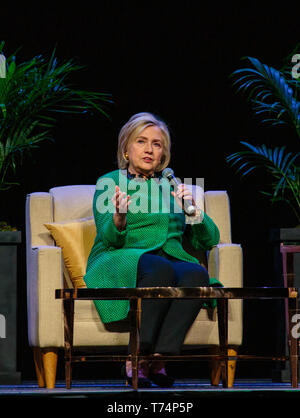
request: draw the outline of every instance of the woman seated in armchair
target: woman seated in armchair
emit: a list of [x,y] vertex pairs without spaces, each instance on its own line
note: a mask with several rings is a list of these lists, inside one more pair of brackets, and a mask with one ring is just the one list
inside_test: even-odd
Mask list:
[[[165,123],[157,117],[148,113],[140,113],[133,116],[121,129],[118,141],[118,169],[104,175],[98,179],[93,203],[94,216],[97,229],[97,235],[89,257],[84,279],[87,287],[141,287],[164,286],[195,287],[215,284],[214,279],[209,278],[207,271],[196,258],[187,253],[182,246],[182,239],[187,223],[191,224],[189,238],[194,249],[208,250],[219,243],[219,230],[210,217],[197,207],[189,188],[182,183],[177,187],[170,186],[170,182],[162,175],[163,171],[169,164],[171,143],[169,131]],[[195,299],[153,300],[149,299],[142,302],[140,338],[140,354],[145,355],[152,354],[156,356],[179,354],[186,335],[203,305],[203,301]],[[161,387],[171,387],[175,379],[167,375],[163,361],[155,361],[151,364],[141,360],[138,371],[139,387],[149,387],[152,382]],[[118,321],[126,318],[129,310],[129,301],[103,300],[94,302],[103,323]],[[133,383],[130,358],[122,368],[128,382]],[[184,200],[192,202],[196,210],[188,216],[185,215]]]

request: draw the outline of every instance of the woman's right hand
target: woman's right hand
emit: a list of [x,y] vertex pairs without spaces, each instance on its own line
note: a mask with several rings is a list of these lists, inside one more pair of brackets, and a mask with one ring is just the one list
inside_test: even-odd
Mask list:
[[119,186],[116,186],[115,189],[116,190],[114,196],[112,197],[112,201],[114,205],[116,210],[113,216],[113,220],[116,227],[119,231],[121,231],[125,229],[126,225],[126,217],[128,210],[129,205],[131,204],[130,198],[131,197],[124,192],[121,192]]

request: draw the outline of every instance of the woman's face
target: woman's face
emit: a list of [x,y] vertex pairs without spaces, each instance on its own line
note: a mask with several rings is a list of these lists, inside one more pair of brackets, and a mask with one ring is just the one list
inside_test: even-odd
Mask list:
[[136,174],[141,174],[150,175],[154,173],[159,165],[161,161],[163,154],[163,138],[161,130],[156,126],[150,126],[146,128],[134,138],[129,143],[127,151],[129,160],[129,164],[128,169],[131,173]]

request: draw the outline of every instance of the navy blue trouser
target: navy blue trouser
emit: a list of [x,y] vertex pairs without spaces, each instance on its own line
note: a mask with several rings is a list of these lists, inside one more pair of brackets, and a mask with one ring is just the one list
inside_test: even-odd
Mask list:
[[[154,353],[169,354],[179,354],[187,332],[194,321],[204,302],[199,299],[175,299],[177,300],[165,299],[160,300],[154,299],[142,300],[142,314],[141,319],[140,342],[141,354],[150,354]],[[206,269],[197,263],[186,262],[176,259],[168,255],[161,250],[157,250],[159,251],[146,253],[142,255],[138,263],[137,280],[137,287],[167,286],[186,287],[209,286],[209,277]]]

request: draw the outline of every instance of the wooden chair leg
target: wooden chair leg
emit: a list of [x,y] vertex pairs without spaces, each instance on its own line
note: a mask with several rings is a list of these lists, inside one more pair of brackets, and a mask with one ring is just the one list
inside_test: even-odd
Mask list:
[[42,358],[41,348],[39,347],[34,347],[33,350],[34,361],[37,379],[38,385],[40,387],[45,387],[45,378],[43,365]]
[[214,360],[212,361],[211,376],[211,385],[214,386],[218,386],[220,381],[221,373],[221,365],[219,361],[218,360]]
[[[228,363],[228,386],[229,388],[233,387],[234,383],[235,374],[236,368],[236,360],[229,360]],[[228,348],[228,356],[236,356],[237,354],[237,350],[234,348]]]
[[[218,386],[220,381],[221,375],[221,365],[219,360],[212,360],[211,363],[211,385],[216,386]],[[219,349],[216,349],[214,348],[210,350],[210,354],[214,355],[219,354]]]
[[57,349],[53,348],[48,348],[50,349],[42,349],[42,356],[44,372],[46,386],[49,390],[55,388],[57,361],[58,354],[57,353]]
[[[220,382],[221,374],[221,362],[217,360],[212,360],[211,373],[211,384],[214,386],[218,386]],[[228,377],[228,388],[229,388],[233,387],[236,367],[236,360],[229,360],[228,363],[228,367],[227,371]],[[228,348],[227,352],[228,356],[236,356],[237,354],[237,349],[235,348]]]

